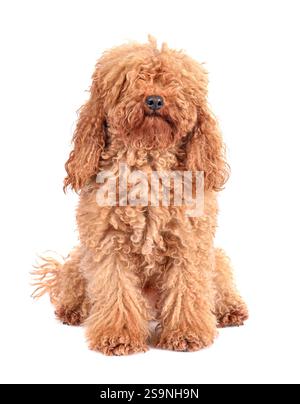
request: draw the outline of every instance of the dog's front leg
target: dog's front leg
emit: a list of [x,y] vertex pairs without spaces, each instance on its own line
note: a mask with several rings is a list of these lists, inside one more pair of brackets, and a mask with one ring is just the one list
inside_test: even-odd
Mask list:
[[217,332],[216,324],[217,324],[216,318],[213,313],[214,303],[214,295],[212,279],[212,274],[214,255],[213,249],[210,242],[204,237],[196,247],[197,242],[196,238],[186,235],[184,242],[177,238],[172,237],[169,248],[172,254],[162,278],[159,307],[160,334],[158,344],[159,347],[179,351],[195,351],[210,345],[213,341]]
[[108,250],[106,249],[96,255],[92,254],[87,258],[84,264],[88,288],[88,293],[91,303],[91,311],[86,323],[87,331],[87,337],[90,348],[108,355],[124,355],[136,352],[147,350],[148,325],[149,315],[147,306],[141,291],[140,281],[138,277],[135,273],[135,266],[134,259],[126,249],[126,245],[117,245],[115,243]]

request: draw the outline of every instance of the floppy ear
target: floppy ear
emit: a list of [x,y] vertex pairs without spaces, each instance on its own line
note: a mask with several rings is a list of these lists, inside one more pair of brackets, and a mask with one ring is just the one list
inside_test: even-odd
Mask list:
[[103,108],[103,101],[100,95],[95,73],[94,73],[90,99],[83,105],[79,111],[79,117],[74,135],[72,141],[74,146],[65,165],[67,175],[64,181],[64,191],[69,185],[77,192],[95,175],[98,173],[99,167],[100,156],[104,146],[105,122]]
[[205,181],[204,183],[205,189],[218,191],[222,189],[229,177],[230,169],[226,161],[225,154],[225,149],[217,122],[208,108],[207,106],[198,108],[198,113],[197,124],[192,135],[190,140],[187,145],[187,169],[195,171],[203,171]]

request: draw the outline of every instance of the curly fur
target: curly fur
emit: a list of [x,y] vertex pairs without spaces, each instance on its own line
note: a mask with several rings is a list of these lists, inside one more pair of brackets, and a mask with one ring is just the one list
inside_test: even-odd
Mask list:
[[[217,212],[217,192],[222,189],[229,175],[223,142],[217,122],[207,104],[207,74],[203,67],[182,52],[171,50],[165,44],[159,50],[151,37],[148,44],[127,44],[105,52],[97,63],[92,79],[90,98],[81,109],[73,140],[74,147],[66,164],[67,177],[64,182],[64,189],[70,187],[80,194],[77,218],[81,246],[75,249],[64,263],[49,259],[38,269],[37,297],[48,291],[59,319],[68,325],[84,323],[90,348],[111,355],[122,355],[146,350],[149,335],[148,322],[154,318],[159,322],[157,343],[158,347],[182,351],[193,351],[210,345],[216,336],[218,327],[240,325],[248,318],[247,309],[234,285],[230,263],[224,252],[214,247]],[[120,162],[125,162],[131,170],[138,169],[147,172],[169,170],[203,170],[205,178],[205,204],[203,217],[191,218],[185,214],[185,207],[120,206],[114,207],[101,207],[96,202],[96,194],[99,186],[96,182],[96,175],[100,170],[109,169],[117,175]],[[151,115],[145,105],[145,96],[159,93],[166,102],[158,115]],[[146,290],[152,290],[156,298],[155,310],[151,307]]]

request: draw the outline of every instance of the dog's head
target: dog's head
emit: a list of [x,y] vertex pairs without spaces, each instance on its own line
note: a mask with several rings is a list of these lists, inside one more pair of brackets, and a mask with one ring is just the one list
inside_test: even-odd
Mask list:
[[130,44],[121,46],[104,53],[97,63],[93,77],[89,101],[81,108],[77,127],[73,138],[74,148],[66,164],[67,176],[65,180],[65,188],[69,185],[78,192],[99,170],[101,162],[101,155],[105,147],[110,147],[111,136],[118,139],[125,147],[148,150],[168,148],[178,146],[184,159],[185,169],[204,171],[206,189],[220,190],[229,175],[224,156],[223,145],[217,123],[207,105],[207,74],[203,67],[182,52],[171,50],[164,44],[160,51],[151,37],[148,44]]

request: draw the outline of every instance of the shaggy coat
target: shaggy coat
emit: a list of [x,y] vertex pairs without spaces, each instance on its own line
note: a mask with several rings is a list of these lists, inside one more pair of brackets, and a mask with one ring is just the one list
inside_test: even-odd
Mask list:
[[[58,320],[71,325],[84,324],[90,348],[108,355],[120,355],[147,350],[149,342],[149,321],[155,319],[158,323],[155,343],[158,347],[180,351],[196,351],[213,343],[218,327],[242,325],[247,318],[247,309],[234,284],[230,262],[223,251],[214,247],[217,213],[217,194],[225,184],[229,173],[224,154],[224,148],[218,125],[207,104],[207,74],[202,66],[182,52],[171,50],[165,45],[158,49],[154,40],[150,39],[149,43],[124,45],[105,52],[96,65],[90,90],[90,98],[81,109],[73,140],[73,149],[66,164],[67,175],[64,182],[64,188],[70,187],[80,194],[77,218],[80,242],[63,263],[47,257],[36,272],[38,276],[36,296],[49,292]],[[146,173],[157,171],[191,170],[204,172],[204,213],[199,217],[186,216],[186,206],[98,206],[96,195],[100,185],[95,181],[99,171],[110,170],[118,177],[120,163],[126,163],[130,170],[141,170]],[[145,103],[146,96],[157,94],[164,99],[164,106],[153,113]]]

